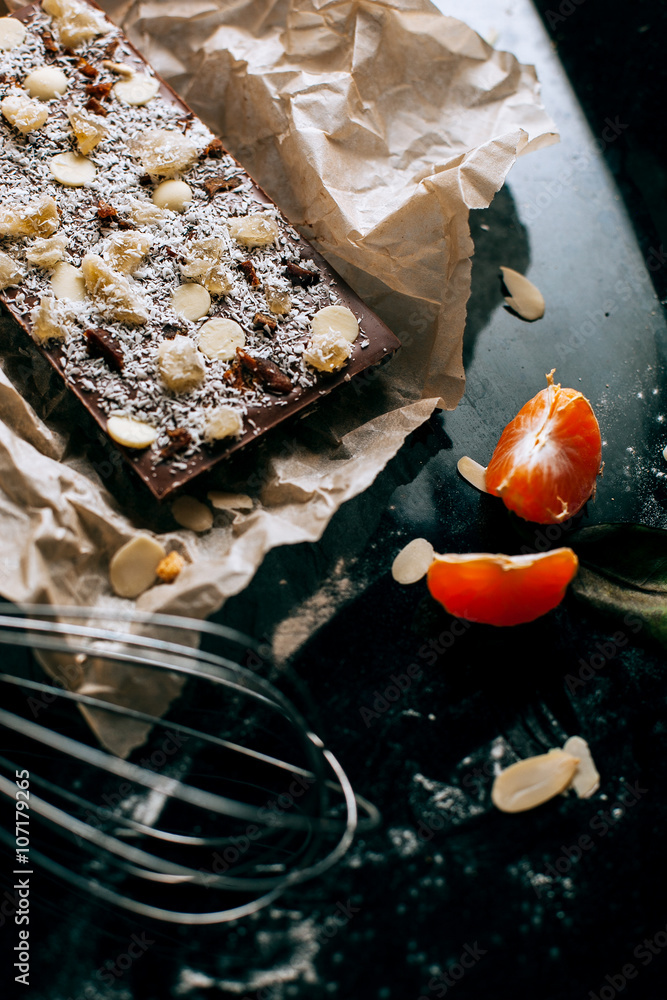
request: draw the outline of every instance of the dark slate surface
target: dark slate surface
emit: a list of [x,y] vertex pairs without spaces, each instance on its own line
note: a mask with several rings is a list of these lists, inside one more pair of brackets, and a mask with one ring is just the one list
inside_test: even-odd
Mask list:
[[[297,645],[297,635],[319,628],[283,669],[283,681],[306,692],[309,718],[339,756],[357,790],[382,810],[383,826],[358,840],[345,861],[325,877],[294,890],[255,919],[211,929],[162,928],[109,911],[40,874],[33,905],[34,985],[27,996],[56,1000],[76,997],[151,1000],[250,997],[266,1000],[331,997],[417,1000],[421,997],[582,998],[664,1000],[667,964],[664,838],[667,793],[664,657],[635,622],[609,623],[570,599],[543,621],[507,631],[457,625],[427,599],[424,585],[402,588],[393,583],[388,570],[398,549],[415,535],[426,535],[440,551],[506,550],[545,546],[544,528],[518,530],[499,503],[476,493],[456,475],[456,460],[466,453],[486,463],[504,423],[544,384],[544,372],[557,365],[557,377],[590,397],[603,429],[605,470],[596,499],[579,523],[631,520],[665,528],[664,318],[646,267],[648,228],[638,242],[618,192],[592,139],[619,110],[601,87],[588,107],[592,136],[535,13],[520,0],[485,0],[466,13],[462,2],[452,8],[483,31],[500,30],[499,45],[538,65],[548,108],[561,127],[563,144],[520,161],[489,210],[473,214],[476,253],[465,351],[469,383],[458,411],[440,415],[415,434],[369,490],[339,511],[319,544],[272,551],[248,591],[229,602],[219,618],[260,638],[280,633],[282,650]],[[493,766],[557,745],[576,732],[589,739],[603,779],[593,799],[561,798],[532,813],[509,817],[492,810],[489,798]],[[546,295],[547,315],[538,324],[525,324],[503,309],[497,270],[500,263],[526,271]],[[595,45],[598,61],[624,66],[625,48],[641,68],[637,48],[646,32],[616,31],[607,5],[595,24],[598,38],[616,38],[622,51]],[[126,954],[133,933],[150,943],[120,976],[97,972]],[[643,78],[645,93],[665,86],[661,47]],[[570,39],[601,4],[571,4]],[[395,700],[391,684],[415,662],[422,672]],[[580,29],[578,45],[588,53],[590,36]]]

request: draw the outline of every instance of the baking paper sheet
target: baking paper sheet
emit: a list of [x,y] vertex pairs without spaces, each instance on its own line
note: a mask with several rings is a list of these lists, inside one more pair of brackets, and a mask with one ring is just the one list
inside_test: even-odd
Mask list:
[[[488,206],[518,154],[555,142],[557,131],[541,105],[535,70],[492,48],[462,22],[442,15],[426,0],[375,2],[316,0],[154,0],[103,0],[101,6],[236,156],[286,213],[404,342],[398,356],[376,376],[345,386],[313,413],[216,473],[189,491],[204,499],[206,488],[224,489],[252,497],[253,508],[217,511],[213,529],[202,536],[177,528],[168,510],[140,494],[114,451],[103,452],[78,408],[9,319],[0,325],[0,594],[13,601],[117,607],[130,605],[109,593],[108,564],[113,553],[138,530],[148,531],[185,555],[189,563],[174,584],[154,587],[135,602],[138,608],[206,617],[246,586],[271,547],[319,539],[336,509],[369,485],[406,439],[439,405],[454,408],[464,389],[461,348],[470,283],[469,209]],[[179,686],[89,660],[76,675],[75,684],[111,688],[114,698],[161,714]],[[91,721],[102,743],[124,755],[143,740],[146,731],[99,716]],[[45,665],[58,675],[58,662],[52,658]]]

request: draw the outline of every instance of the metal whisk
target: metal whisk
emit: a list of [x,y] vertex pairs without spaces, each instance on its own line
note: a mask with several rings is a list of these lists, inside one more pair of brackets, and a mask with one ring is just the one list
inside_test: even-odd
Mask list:
[[[1,672],[0,724],[12,733],[11,752],[0,755],[0,803],[7,814],[0,840],[15,849],[16,772],[29,771],[29,859],[74,886],[142,916],[185,924],[211,924],[244,917],[270,903],[291,886],[322,874],[344,856],[358,829],[376,826],[380,816],[372,805],[356,795],[338,761],[309,727],[291,701],[268,680],[238,662],[242,654],[260,649],[252,640],[230,629],[182,617],[63,607],[0,605],[0,644],[102,661],[184,681],[180,695],[162,718],[48,682],[35,665],[23,674]],[[125,760],[100,748],[77,707],[143,724],[149,734],[146,744]],[[174,640],[176,629],[194,632],[216,652],[195,649]],[[109,626],[85,624],[81,621],[107,622]]]

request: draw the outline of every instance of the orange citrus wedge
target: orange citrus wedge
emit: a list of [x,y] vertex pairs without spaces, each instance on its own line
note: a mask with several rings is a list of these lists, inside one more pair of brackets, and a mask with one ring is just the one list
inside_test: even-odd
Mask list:
[[573,517],[593,494],[601,463],[601,439],[599,426],[590,403],[579,391],[553,384],[553,371],[547,376],[548,386],[525,404],[514,419],[505,427],[486,471],[486,486],[489,492],[502,498],[504,505],[526,520],[543,524],[558,523]]
[[432,563],[427,574],[427,582],[430,593],[451,615],[476,622],[500,626],[508,626],[532,621],[548,612],[559,604],[578,569],[578,558],[572,549],[564,547],[540,554],[517,556],[484,553],[439,555]]

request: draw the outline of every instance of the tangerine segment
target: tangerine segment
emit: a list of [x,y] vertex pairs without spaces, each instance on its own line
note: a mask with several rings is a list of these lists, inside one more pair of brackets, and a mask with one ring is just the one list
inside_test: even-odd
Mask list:
[[540,554],[519,556],[494,555],[487,553],[438,555],[428,570],[427,583],[431,594],[451,615],[476,622],[500,626],[508,626],[532,621],[556,607],[564,596],[567,586],[576,574],[579,560],[572,549],[564,547]]
[[591,405],[581,392],[553,384],[553,371],[547,376],[548,386],[525,404],[514,419],[505,427],[487,469],[486,484],[489,492],[501,497],[506,506],[528,521],[547,524],[558,523],[575,515],[593,494],[601,463],[601,439],[599,426]]

